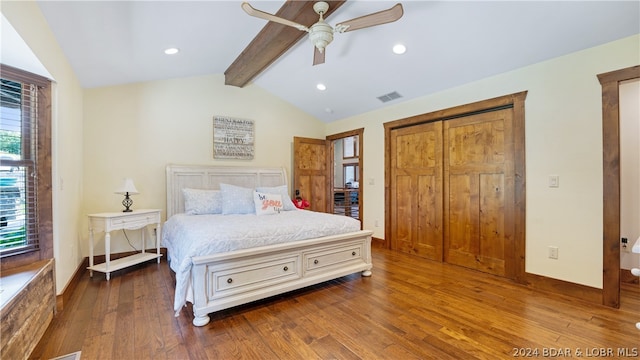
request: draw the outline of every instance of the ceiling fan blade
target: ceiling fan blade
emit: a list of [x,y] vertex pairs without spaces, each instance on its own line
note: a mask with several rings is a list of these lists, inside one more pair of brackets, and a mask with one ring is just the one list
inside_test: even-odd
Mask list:
[[305,26],[289,20],[282,18],[276,16],[256,9],[252,7],[249,3],[243,2],[241,6],[242,8],[248,15],[263,19],[274,22],[289,26],[294,27],[302,31],[309,31],[309,29]]
[[322,52],[317,48],[314,45],[314,56],[313,63],[314,67],[316,65],[323,64],[325,61],[325,57],[326,47]]
[[403,16],[403,6],[399,3],[389,9],[370,14],[349,20],[336,25],[334,30],[341,33],[383,24],[393,22],[399,19]]

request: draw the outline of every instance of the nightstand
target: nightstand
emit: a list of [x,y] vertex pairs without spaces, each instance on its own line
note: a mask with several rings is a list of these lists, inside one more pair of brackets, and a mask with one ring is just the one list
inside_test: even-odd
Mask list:
[[[157,209],[146,209],[129,212],[100,213],[88,215],[89,219],[90,250],[89,255],[89,264],[90,276],[92,276],[94,271],[102,272],[106,274],[106,281],[110,280],[110,273],[130,266],[154,259],[159,263],[162,255],[160,252],[161,224],[160,216],[161,210]],[[142,252],[114,260],[110,260],[111,242],[110,232],[118,230],[135,230],[142,229]],[[94,265],[94,233],[104,232],[105,248],[105,262],[103,263]],[[156,252],[146,252],[146,247],[147,227],[150,225],[155,225],[156,233]]]

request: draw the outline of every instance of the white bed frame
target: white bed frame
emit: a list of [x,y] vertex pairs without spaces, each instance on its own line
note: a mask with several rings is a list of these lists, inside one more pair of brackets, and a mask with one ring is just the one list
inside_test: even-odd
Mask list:
[[[194,257],[191,278],[194,320],[194,326],[205,326],[210,320],[208,314],[213,312],[309,286],[361,271],[363,276],[371,276],[371,230],[362,230],[351,233],[235,251],[219,254]],[[271,187],[287,184],[286,171],[282,168],[199,166],[179,165],[168,165],[166,169],[167,193],[167,219],[174,214],[185,212],[182,188],[219,189],[219,184],[223,183],[252,188],[263,186]]]

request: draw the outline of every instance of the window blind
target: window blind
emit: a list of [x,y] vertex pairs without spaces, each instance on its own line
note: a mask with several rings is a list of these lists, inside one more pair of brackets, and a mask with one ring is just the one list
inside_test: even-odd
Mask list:
[[39,110],[38,105],[39,85],[27,76],[12,76],[11,72],[4,71],[0,76],[0,210],[0,258],[39,250],[40,246],[38,207],[38,183],[37,158],[38,122]]

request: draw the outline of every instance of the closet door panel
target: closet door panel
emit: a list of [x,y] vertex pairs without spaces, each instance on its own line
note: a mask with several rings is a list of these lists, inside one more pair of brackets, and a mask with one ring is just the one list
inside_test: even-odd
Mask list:
[[505,238],[504,240],[505,230],[504,191],[504,176],[501,174],[480,174],[480,216],[479,220],[480,224],[479,234],[480,244],[479,252],[482,257],[494,259],[501,261],[505,256],[504,252]]
[[406,175],[399,175],[395,177],[395,186],[394,197],[396,201],[395,214],[392,225],[394,232],[395,248],[404,252],[413,253],[413,229],[414,225],[412,219],[414,200],[412,190],[411,177]]
[[478,232],[475,219],[477,214],[473,210],[477,208],[477,195],[475,177],[464,174],[458,174],[449,176],[448,216],[448,220],[446,224],[448,232],[447,242],[445,248],[445,260],[454,264],[465,263],[470,255],[478,252],[477,232]]
[[417,192],[417,210],[418,218],[416,233],[416,245],[417,251],[423,256],[435,260],[442,261],[442,243],[443,239],[442,226],[442,200],[441,181],[438,175],[423,175],[418,177]]
[[471,115],[445,122],[445,157],[444,161],[446,194],[445,199],[445,222],[447,229],[445,236],[445,261],[451,263],[499,275],[505,275],[505,249],[513,231],[512,218],[507,216],[509,210],[506,204],[513,201],[513,163],[512,144],[504,139],[511,138],[511,109],[506,109]]
[[443,239],[442,228],[443,217],[442,210],[442,123],[428,123],[405,128],[397,129],[391,132],[391,211],[391,243],[393,249],[440,261],[442,260]]

